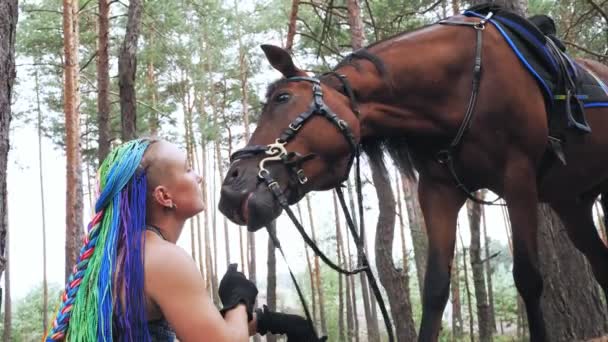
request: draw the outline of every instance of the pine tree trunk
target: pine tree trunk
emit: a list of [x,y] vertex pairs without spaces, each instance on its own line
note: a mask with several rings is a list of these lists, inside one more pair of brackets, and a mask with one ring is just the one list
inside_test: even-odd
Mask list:
[[296,26],[299,4],[299,0],[292,0],[292,3],[288,27],[288,31],[286,39],[285,49],[291,53],[293,47],[294,39],[296,32]]
[[606,308],[603,302],[603,296],[594,278],[590,267],[582,254],[575,249],[568,237],[565,228],[552,210],[547,205],[541,205],[539,209],[539,220],[540,224],[539,243],[540,270],[544,281],[544,289],[541,304],[546,326],[552,328],[547,331],[549,340],[559,342],[584,340],[605,335],[608,331]]
[[460,259],[457,246],[455,246],[456,250],[454,254],[454,259],[452,265],[451,282],[451,292],[452,314],[452,325],[453,341],[461,341],[463,334],[463,325],[462,310],[460,296],[460,271],[459,273],[460,265]]
[[[315,287],[317,291],[318,299],[319,316],[321,325],[321,334],[326,336],[327,332],[327,323],[325,313],[324,293],[323,288],[321,284],[321,274],[319,258],[316,254],[313,258],[314,264],[314,271]],[[315,226],[312,211],[312,209],[309,196],[306,196],[307,204],[309,215],[309,219],[311,230],[312,239],[315,243],[317,242]]]
[[[364,40],[363,23],[361,15],[360,6],[358,0],[347,0],[348,22],[350,27],[351,47],[354,50],[358,50],[363,46]],[[379,341],[379,328],[377,318],[375,313],[376,311],[375,305],[373,305],[374,299],[370,298],[366,276],[364,274],[360,274],[362,293],[364,304],[365,314],[368,327],[369,341],[374,342]],[[361,232],[361,236],[363,240],[365,251],[367,254],[366,236]],[[353,216],[356,216],[354,209],[353,211]]]
[[408,271],[408,278],[409,276],[409,270],[408,255],[406,243],[405,232],[404,211],[402,206],[401,187],[402,180],[399,172],[398,168],[395,168],[395,173],[396,187],[395,187],[397,203],[397,216],[399,220],[400,233],[400,237],[402,250],[402,257],[403,269]]
[[[8,0],[0,2],[0,18],[3,18],[4,24],[0,26],[0,139],[0,278],[6,268],[5,251],[7,247],[6,237],[8,230],[7,189],[7,172],[8,162],[10,122],[12,117],[11,112],[11,104],[12,92],[15,76],[15,44],[16,28],[18,17],[18,7],[17,0]],[[2,303],[2,289],[0,289],[0,306]]]
[[[155,76],[154,57],[153,53],[149,58],[147,65],[146,77],[148,90],[149,90],[150,97],[149,99],[152,109],[148,118],[148,124],[149,134],[152,136],[157,136],[159,127],[159,119],[157,109],[157,86]],[[148,40],[150,49],[154,49],[154,36],[155,32],[149,35]]]
[[472,307],[472,298],[470,289],[469,285],[468,276],[467,261],[466,254],[467,252],[462,241],[462,237],[460,237],[461,243],[463,247],[462,254],[463,259],[462,262],[464,274],[464,282],[467,300],[468,313],[469,317],[469,334],[471,342],[475,342],[474,327],[474,315]]
[[[270,238],[269,239],[268,247],[267,272],[267,305],[271,311],[276,311],[277,300],[276,289],[276,260],[275,247]],[[276,342],[278,338],[270,333],[266,335],[266,342]],[[276,234],[276,226],[274,220],[267,228]]]
[[[242,116],[245,133],[245,141],[249,141],[250,134],[249,121],[248,86],[248,71],[247,56],[244,50],[242,42],[240,22],[237,22],[237,35],[239,55],[239,70],[241,85],[241,98]],[[255,284],[257,282],[256,261],[256,239],[254,233],[247,231],[248,258],[249,280]],[[238,13],[238,0],[235,0],[235,12]],[[257,336],[253,338],[257,339]]]
[[[223,216],[223,227],[224,231],[225,247],[226,265],[230,264],[230,247],[229,240],[230,242],[229,233],[229,229],[227,217]],[[215,142],[216,158],[217,168],[220,179],[224,179],[223,160],[221,153],[220,143],[217,138]]]
[[410,229],[413,246],[415,265],[416,263],[416,274],[418,282],[420,297],[423,293],[424,279],[424,275],[426,268],[427,259],[428,241],[426,231],[426,227],[417,195],[418,189],[418,185],[417,180],[406,175],[402,174],[402,188],[408,216],[408,220]]
[[136,138],[137,134],[137,125],[135,80],[136,76],[137,64],[136,54],[140,28],[141,17],[143,9],[143,5],[142,0],[130,0],[129,5],[126,31],[119,57],[118,65],[119,73],[119,87],[121,115],[121,124],[122,140],[127,141]]
[[66,234],[65,275],[66,281],[77,258],[81,240],[83,217],[82,218],[83,206],[82,175],[81,174],[79,101],[78,70],[78,0],[63,0],[63,9],[64,55],[64,107],[65,117],[67,170],[66,175]]
[[487,233],[487,226],[485,210],[482,210],[482,216],[483,228],[485,252],[485,268],[487,281],[488,299],[490,319],[490,325],[492,328],[492,332],[497,332],[497,325],[495,317],[494,296],[493,291],[492,272],[493,274],[492,265],[492,257],[490,253],[490,238]]
[[97,46],[98,50],[97,61],[97,89],[98,93],[97,106],[98,112],[97,116],[98,136],[98,160],[100,166],[109,152],[111,147],[110,122],[110,110],[109,89],[110,85],[109,70],[109,21],[110,7],[109,0],[98,0],[98,31]]
[[[348,277],[349,285],[351,292],[352,314],[353,327],[354,329],[353,334],[356,342],[359,342],[359,325],[357,303],[357,299],[355,281],[355,277],[353,276]],[[352,269],[354,265],[352,261],[352,256],[350,247],[350,243],[348,240],[346,244],[347,249],[348,259],[347,258],[349,268]],[[350,212],[354,214],[354,210]]]
[[[11,342],[12,322],[12,311],[11,298],[10,271],[10,250],[9,245],[10,241],[10,234],[7,230],[5,237],[6,241],[5,255],[4,256],[6,264],[4,276],[5,278],[5,297],[4,318],[3,325],[4,323],[3,340],[5,342]],[[5,222],[5,226],[8,227],[7,222]],[[5,221],[8,221],[8,220],[5,216]]]
[[470,247],[470,259],[473,278],[473,282],[477,307],[477,314],[479,334],[479,338],[480,342],[490,342],[492,339],[492,333],[493,329],[491,327],[489,307],[487,299],[487,294],[484,273],[484,269],[481,258],[481,213],[482,209],[480,204],[469,201],[467,203],[469,221],[471,234]]
[[[344,263],[342,247],[342,240],[340,214],[336,192],[331,193],[333,194],[334,220],[336,228],[336,248],[337,262],[339,266],[344,266]],[[344,294],[343,289],[344,277],[342,274],[338,274],[338,340],[343,342],[346,338],[345,332],[344,315]]]
[[43,292],[42,313],[43,317],[42,330],[44,333],[48,327],[48,295],[47,272],[46,232],[45,198],[44,189],[44,178],[42,154],[42,112],[40,102],[40,92],[38,72],[36,68],[35,76],[36,98],[38,137],[38,146],[39,176],[40,188],[41,210],[42,232],[43,276]]
[[453,15],[456,15],[460,14],[460,0],[452,0],[452,7]]
[[395,201],[386,167],[371,160],[370,165],[372,172],[372,177],[379,204],[379,215],[377,224],[375,241],[376,263],[380,280],[387,293],[388,301],[393,320],[396,326],[396,337],[398,341],[414,341],[416,337],[410,298],[409,279],[406,266],[402,271],[396,269],[392,257],[392,249],[394,236],[395,216]]
[[364,41],[363,20],[362,22],[360,5],[358,0],[347,0],[348,20],[350,28],[351,34],[351,46],[353,50],[357,50],[363,47]]
[[[311,298],[312,318],[313,322],[317,322],[316,299],[316,293],[314,277],[314,270],[312,265],[310,256],[308,251],[308,247],[304,243],[304,248],[307,265],[307,268],[309,277],[311,292]],[[297,207],[300,222],[303,222],[303,219],[300,205],[298,202]],[[308,199],[307,202],[307,207],[309,214],[311,210]],[[305,196],[308,197],[308,195]]]

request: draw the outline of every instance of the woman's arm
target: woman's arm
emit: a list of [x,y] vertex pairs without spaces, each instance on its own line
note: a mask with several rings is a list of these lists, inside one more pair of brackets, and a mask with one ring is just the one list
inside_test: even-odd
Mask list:
[[175,331],[180,340],[184,342],[195,341],[205,341],[230,342],[247,341],[250,334],[250,328],[247,319],[247,313],[244,305],[239,305],[227,312],[224,319],[213,304],[206,290],[203,278],[190,256],[181,248],[171,244],[155,244],[153,253],[146,245],[145,276],[146,294],[159,305],[163,314]]

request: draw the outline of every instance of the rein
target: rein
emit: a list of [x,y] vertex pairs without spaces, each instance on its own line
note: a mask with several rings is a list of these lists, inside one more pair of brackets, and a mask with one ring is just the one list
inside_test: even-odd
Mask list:
[[482,37],[482,33],[485,29],[486,24],[494,14],[491,11],[487,16],[478,22],[458,21],[446,19],[439,22],[439,24],[448,25],[472,27],[476,32],[476,52],[473,71],[472,91],[463,120],[455,136],[447,148],[440,150],[436,155],[436,161],[447,167],[458,188],[462,190],[470,200],[479,204],[488,205],[499,205],[503,206],[506,204],[496,202],[500,200],[500,196],[491,201],[486,201],[475,196],[461,180],[456,172],[454,164],[454,156],[457,152],[465,133],[470,127],[477,102],[481,77]]
[[[308,110],[298,115],[272,144],[248,146],[235,152],[231,157],[231,162],[241,159],[263,154],[268,155],[259,161],[258,178],[263,181],[291,220],[307,245],[331,268],[337,272],[348,276],[365,272],[382,314],[388,335],[388,341],[394,341],[394,335],[390,318],[376,279],[369,265],[368,259],[364,250],[363,237],[365,233],[364,227],[362,187],[360,172],[360,147],[352,131],[346,122],[338,117],[324,102],[320,79],[315,77],[291,77],[286,79],[287,82],[308,82],[312,84],[313,100]],[[323,253],[307,233],[291,209],[287,199],[281,190],[278,183],[266,167],[266,163],[273,162],[282,162],[297,180],[301,186],[309,181],[300,165],[316,156],[313,155],[302,156],[295,152],[288,152],[286,146],[295,136],[308,119],[315,115],[321,115],[329,121],[340,131],[351,147],[351,153],[347,168],[348,172],[355,163],[355,184],[358,200],[360,232],[358,232],[348,208],[340,185],[335,188],[350,231],[357,249],[359,266],[352,270],[348,270],[337,265]],[[280,252],[288,268],[311,329],[317,334],[304,296],[288,263],[279,241],[271,227],[266,226],[267,231],[274,245]],[[331,75],[336,77],[341,83],[350,102],[352,111],[359,117],[359,112],[352,88],[346,77],[335,72],[329,72],[322,75]]]

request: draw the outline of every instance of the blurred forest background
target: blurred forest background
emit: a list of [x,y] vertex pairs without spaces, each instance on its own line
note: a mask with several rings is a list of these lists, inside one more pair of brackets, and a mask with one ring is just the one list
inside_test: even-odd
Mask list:
[[[8,173],[8,189],[0,187],[4,199],[0,206],[0,270],[3,274],[2,335],[4,341],[39,341],[55,310],[64,281],[47,275],[71,269],[94,203],[96,168],[114,144],[143,135],[155,135],[181,145],[195,168],[204,177],[203,190],[209,209],[186,224],[180,244],[192,254],[205,278],[209,292],[214,294],[228,262],[237,262],[260,289],[260,302],[280,311],[302,313],[284,263],[277,258],[263,231],[254,235],[226,220],[217,210],[220,183],[232,151],[245,145],[261,110],[266,84],[280,76],[271,70],[258,46],[268,42],[291,50],[298,64],[311,72],[324,72],[353,50],[404,31],[408,31],[460,12],[479,1],[441,0],[67,0],[23,0],[18,2],[18,17],[1,11],[17,5],[17,0],[0,0],[0,20],[16,27],[12,121],[0,120],[0,138],[14,146],[10,152],[0,149],[1,182],[7,183],[6,168],[15,163],[37,175],[24,180],[18,172]],[[525,313],[513,283],[508,217],[501,207],[484,208],[469,202],[460,215],[457,251],[453,266],[451,295],[445,313],[441,341],[524,341],[527,333]],[[368,252],[390,302],[400,341],[413,340],[420,321],[422,281],[426,262],[426,230],[416,197],[416,179],[402,174],[391,165],[389,178],[376,175],[366,165],[364,175]],[[606,305],[584,259],[572,247],[558,221],[547,208],[542,207],[541,256],[545,285],[544,307],[553,341],[583,340],[608,334]],[[306,249],[288,221],[281,217],[276,225],[309,301],[317,327],[334,341],[385,341],[386,330],[364,277],[339,277]],[[559,35],[572,55],[604,62],[608,59],[608,0],[519,0],[499,1],[524,14],[550,14],[556,21]],[[297,212],[322,249],[343,265],[353,268],[357,262],[356,250],[348,234],[332,193],[311,193],[297,207]],[[9,213],[27,214],[34,206],[42,224],[27,228],[28,240],[13,240],[25,227],[10,224]],[[12,195],[20,192],[20,181],[35,185],[26,208],[13,208]],[[12,286],[22,273],[36,274],[37,283],[18,292]],[[47,190],[57,181],[53,168],[65,179],[65,202]],[[29,155],[19,155],[19,135],[31,132]],[[600,233],[606,242],[603,212],[598,203],[595,212]],[[66,213],[60,220],[46,219],[58,206]],[[12,256],[28,248],[37,251],[24,258]],[[10,78],[10,74],[0,67],[0,80]],[[353,190],[349,181],[347,190],[353,207]],[[65,162],[52,159],[48,155],[65,157]],[[270,336],[262,339],[277,341],[282,337]],[[383,212],[389,219],[377,220]]]

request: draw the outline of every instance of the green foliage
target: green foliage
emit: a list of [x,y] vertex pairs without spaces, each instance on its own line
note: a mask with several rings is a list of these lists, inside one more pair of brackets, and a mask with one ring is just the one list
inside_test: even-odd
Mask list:
[[[43,289],[41,284],[33,289],[23,298],[13,303],[11,341],[20,342],[40,341],[46,329],[42,326],[43,318]],[[48,308],[47,315],[50,323],[53,319],[59,304],[60,295],[62,288],[57,284],[49,284],[48,291]],[[3,332],[4,326],[0,324],[0,336]],[[0,318],[3,322],[4,316],[4,312]]]

